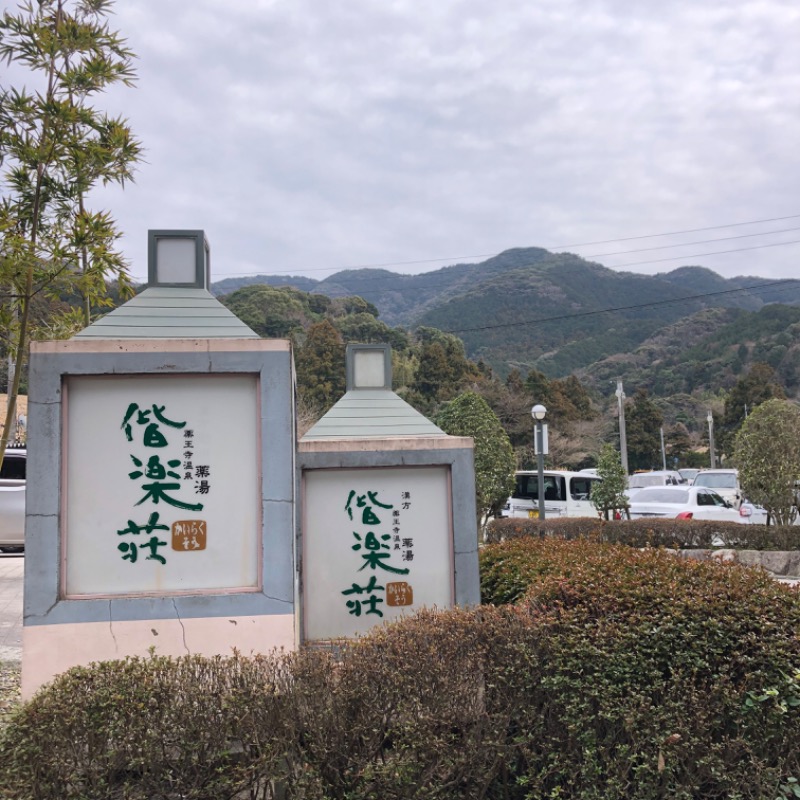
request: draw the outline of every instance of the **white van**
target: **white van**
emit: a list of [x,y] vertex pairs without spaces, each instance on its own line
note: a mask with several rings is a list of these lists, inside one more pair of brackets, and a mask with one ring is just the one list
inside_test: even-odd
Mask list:
[[[590,500],[592,489],[601,479],[597,476],[586,473],[555,470],[544,470],[544,494],[546,518],[568,517],[598,517],[598,511]],[[530,518],[539,518],[538,471],[516,471],[516,488],[501,513],[501,517]]]
[[706,487],[714,490],[735,508],[737,509],[741,506],[743,498],[737,469],[721,469],[701,469],[695,477],[693,485]]

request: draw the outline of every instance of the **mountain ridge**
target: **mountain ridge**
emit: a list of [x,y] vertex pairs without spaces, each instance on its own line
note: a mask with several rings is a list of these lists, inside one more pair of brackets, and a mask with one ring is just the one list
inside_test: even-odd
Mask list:
[[[571,253],[553,253],[537,247],[510,249],[482,262],[450,265],[425,273],[406,275],[376,268],[346,269],[320,280],[290,276],[256,276],[224,279],[211,285],[215,294],[225,294],[241,286],[263,283],[273,286],[293,286],[303,291],[335,297],[359,296],[376,307],[384,324],[401,328],[431,327],[456,334],[463,340],[468,356],[489,364],[502,376],[514,368],[540,370],[553,378],[584,370],[615,355],[633,353],[664,329],[711,308],[756,312],[777,301],[786,306],[800,305],[800,284],[744,275],[726,279],[702,265],[688,265],[654,275],[614,270]],[[685,330],[696,330],[698,326],[689,324]]]

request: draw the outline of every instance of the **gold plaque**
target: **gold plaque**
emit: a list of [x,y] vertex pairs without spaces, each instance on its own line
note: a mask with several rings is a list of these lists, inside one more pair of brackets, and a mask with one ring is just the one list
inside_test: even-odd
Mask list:
[[203,520],[185,520],[173,522],[171,530],[172,532],[172,549],[176,551],[197,551],[206,549],[207,535],[207,522]]
[[388,582],[386,585],[386,598],[387,606],[393,607],[404,606],[408,606],[413,604],[413,588],[407,582]]

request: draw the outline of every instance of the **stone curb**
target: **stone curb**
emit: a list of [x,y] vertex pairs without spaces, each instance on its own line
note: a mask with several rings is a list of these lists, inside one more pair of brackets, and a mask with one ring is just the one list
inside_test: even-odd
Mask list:
[[795,578],[800,577],[800,551],[774,551],[740,550],[722,548],[718,549],[691,549],[672,551],[681,557],[704,561],[713,560],[721,562],[732,562],[740,565],[761,567],[776,576]]

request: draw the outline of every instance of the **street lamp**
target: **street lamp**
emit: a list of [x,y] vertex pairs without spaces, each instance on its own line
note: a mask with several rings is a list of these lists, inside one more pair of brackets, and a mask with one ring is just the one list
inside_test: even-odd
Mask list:
[[543,421],[546,415],[546,409],[544,405],[540,404],[535,404],[531,410],[531,415],[535,422],[535,451],[537,455],[538,467],[538,491],[539,519],[544,521],[545,517],[544,486],[544,430]]
[[709,409],[707,417],[709,436],[710,465],[713,470],[716,466],[715,449],[713,427],[713,416],[711,411]]

